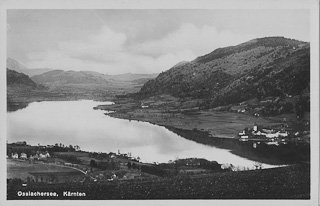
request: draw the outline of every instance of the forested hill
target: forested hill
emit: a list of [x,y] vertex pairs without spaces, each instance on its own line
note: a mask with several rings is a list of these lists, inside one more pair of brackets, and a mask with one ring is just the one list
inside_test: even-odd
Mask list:
[[25,75],[25,74],[14,71],[7,68],[7,82],[8,90],[10,90],[12,88],[18,89],[20,88],[25,90],[28,89],[43,89],[46,88],[42,86],[37,84],[28,77],[30,76]]
[[179,98],[198,99],[202,99],[203,106],[208,107],[212,107],[240,102],[257,97],[258,99],[269,96],[294,95],[305,93],[309,93],[310,75],[310,43],[299,41],[282,37],[267,37],[249,41],[236,46],[232,46],[223,48],[219,48],[208,54],[197,58],[191,62],[175,66],[165,72],[159,74],[157,78],[149,81],[145,84],[137,94],[138,98],[143,98],[160,94],[169,94]]

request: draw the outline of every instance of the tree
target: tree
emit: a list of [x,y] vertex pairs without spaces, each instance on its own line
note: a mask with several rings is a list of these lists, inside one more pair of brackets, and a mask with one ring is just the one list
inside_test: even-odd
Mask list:
[[75,144],[74,148],[76,151],[80,150],[80,146],[76,145]]
[[254,165],[255,169],[262,169],[263,167],[262,163],[258,162],[255,162]]
[[97,164],[95,160],[91,160],[90,162],[90,166],[95,167],[97,167]]
[[129,162],[127,163],[128,169],[131,169],[132,167],[131,163]]

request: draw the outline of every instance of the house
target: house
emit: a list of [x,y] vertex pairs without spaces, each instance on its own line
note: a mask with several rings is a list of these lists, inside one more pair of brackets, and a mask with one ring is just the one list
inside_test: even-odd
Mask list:
[[15,153],[13,154],[12,155],[13,160],[14,159],[18,159],[18,155],[19,154]]
[[20,159],[27,159],[27,154],[25,153],[21,153],[20,155]]
[[49,158],[50,156],[51,155],[47,152],[43,153],[41,153],[39,154],[39,158],[42,159]]
[[246,134],[245,130],[241,130],[243,131],[239,132],[239,136],[242,136]]
[[279,131],[275,133],[270,133],[266,134],[266,137],[269,138],[275,138],[279,137],[280,132]]
[[248,141],[248,138],[250,137],[246,136],[240,136],[242,137],[238,140],[241,141]]
[[251,133],[255,136],[267,136],[265,135],[267,134],[260,131],[254,131]]
[[288,132],[286,131],[284,132],[279,132],[279,136],[282,137],[288,137]]

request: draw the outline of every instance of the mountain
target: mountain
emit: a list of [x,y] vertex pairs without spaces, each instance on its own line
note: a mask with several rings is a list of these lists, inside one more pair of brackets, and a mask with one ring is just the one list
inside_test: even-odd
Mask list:
[[35,69],[28,68],[22,64],[15,60],[10,58],[7,58],[7,68],[11,70],[14,70],[20,73],[23,73],[29,76],[30,77],[36,75],[42,74],[49,71],[52,71],[52,69],[46,68],[33,68]]
[[41,85],[39,85],[29,78],[30,77],[22,73],[17,72],[13,70],[7,69],[7,82],[8,90],[12,88],[19,89],[27,90],[36,89],[42,89],[45,88]]
[[152,79],[158,76],[158,74],[157,73],[149,74],[139,74],[125,73],[127,74],[111,75],[107,75],[110,77],[115,80],[126,81],[132,81],[140,79],[144,79],[147,78]]
[[147,79],[149,80],[154,78],[157,77],[158,74],[157,73],[147,74],[135,74],[129,73],[113,75],[103,74],[97,72],[91,71],[83,71],[84,73],[89,74],[94,76],[98,76],[103,78],[107,80],[116,81],[134,82],[137,81],[139,82],[140,80],[143,81],[142,79]]
[[7,58],[6,65],[7,63],[7,68],[10,70],[15,70],[16,72],[23,73],[22,71],[26,70],[27,68],[27,67],[15,60],[10,58]]
[[36,68],[32,69],[29,69],[21,71],[26,74],[30,77],[37,75],[38,75],[51,71],[53,71],[53,69],[45,68]]
[[210,53],[200,57],[190,62],[184,62],[175,66],[168,70],[159,74],[157,78],[147,82],[136,95],[140,98],[148,97],[161,94],[169,94],[176,97],[191,99],[202,99],[202,106],[208,108],[240,102],[257,97],[258,99],[269,96],[292,95],[298,95],[309,91],[310,77],[310,43],[299,41],[282,37],[267,37],[252,40],[236,46],[231,46],[217,49]]
[[97,85],[104,86],[108,84],[107,80],[98,75],[88,74],[90,73],[79,71],[69,71],[57,70],[53,70],[39,75],[36,75],[30,78],[34,81],[34,82],[48,86],[52,86],[77,85]]

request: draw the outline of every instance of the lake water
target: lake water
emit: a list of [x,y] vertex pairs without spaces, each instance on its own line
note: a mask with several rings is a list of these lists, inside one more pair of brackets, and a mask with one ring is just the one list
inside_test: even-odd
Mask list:
[[[51,145],[57,143],[61,143],[65,145],[79,145],[81,150],[101,152],[116,152],[126,153],[130,152],[133,157],[140,157],[142,162],[166,162],[180,158],[190,158],[194,157],[207,159],[212,161],[216,161],[221,164],[225,163],[252,168],[255,162],[233,154],[226,150],[200,144],[183,138],[170,131],[165,128],[148,123],[118,119],[104,115],[105,111],[99,110],[94,110],[93,107],[103,104],[111,104],[111,102],[98,102],[87,100],[82,101],[66,101],[36,102],[29,104],[26,108],[7,113],[7,140],[9,143],[19,141],[27,141],[27,144],[34,145]],[[273,167],[272,165],[263,164],[264,168]]]

